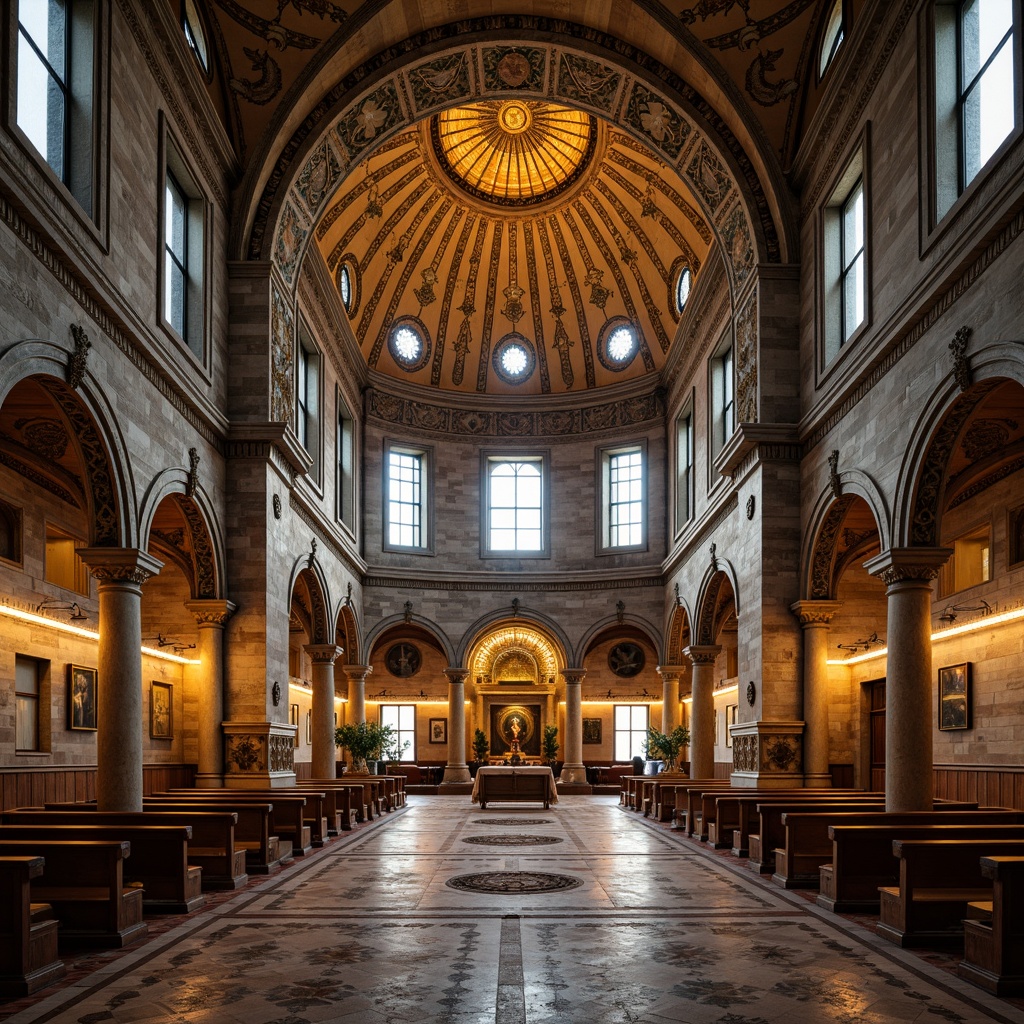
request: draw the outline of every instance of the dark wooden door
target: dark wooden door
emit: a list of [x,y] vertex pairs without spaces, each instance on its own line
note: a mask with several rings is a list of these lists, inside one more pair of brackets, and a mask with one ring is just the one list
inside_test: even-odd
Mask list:
[[886,691],[886,680],[883,678],[866,683],[869,693],[870,779],[870,789],[874,791],[885,791],[885,764],[886,760],[885,745]]

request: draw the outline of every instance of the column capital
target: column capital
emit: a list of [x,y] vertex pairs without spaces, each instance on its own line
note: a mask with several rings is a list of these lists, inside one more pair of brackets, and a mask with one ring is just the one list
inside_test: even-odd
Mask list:
[[334,644],[309,644],[304,646],[305,653],[309,655],[314,664],[333,664],[340,655],[344,653],[342,648]]
[[684,648],[683,653],[690,660],[693,665],[713,665],[722,649],[719,645],[706,645],[704,646],[692,645]]
[[77,554],[89,569],[91,575],[101,583],[112,582],[126,582],[140,585],[159,573],[164,563],[147,552],[134,548],[86,547],[77,549]]
[[657,665],[656,670],[662,677],[664,681],[676,681],[689,670],[689,665]]
[[802,627],[828,625],[834,615],[842,606],[843,602],[824,600],[800,600],[790,605],[791,610],[797,618]]
[[344,665],[343,670],[346,677],[353,682],[361,683],[373,671],[372,666],[362,665]]
[[224,626],[237,609],[235,603],[227,600],[209,599],[198,599],[185,602],[185,607],[194,617],[198,625],[211,625]]
[[951,548],[923,547],[891,548],[864,563],[864,567],[870,574],[878,577],[889,587],[902,583],[919,584],[930,584],[939,574],[942,567],[953,553]]
[[560,670],[560,673],[567,684],[581,684],[586,674],[587,669],[582,667],[567,667]]
[[469,669],[461,667],[448,667],[443,670],[448,679],[450,684],[459,685],[464,684],[466,679],[470,674]]

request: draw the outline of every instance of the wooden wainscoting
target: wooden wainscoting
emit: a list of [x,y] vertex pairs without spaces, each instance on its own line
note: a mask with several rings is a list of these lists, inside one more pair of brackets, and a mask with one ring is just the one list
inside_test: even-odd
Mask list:
[[[95,799],[96,767],[45,766],[36,768],[0,768],[0,812],[20,807],[39,806],[46,802],[67,801],[86,801]],[[184,764],[150,764],[143,767],[144,795],[172,788],[193,786],[197,766]]]
[[934,772],[935,796],[939,798],[969,801],[975,801],[984,806],[1000,806],[1024,810],[1024,766],[935,765]]

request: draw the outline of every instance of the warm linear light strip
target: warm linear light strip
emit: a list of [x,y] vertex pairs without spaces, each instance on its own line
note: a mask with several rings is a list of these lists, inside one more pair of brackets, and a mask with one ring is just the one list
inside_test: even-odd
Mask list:
[[[931,641],[934,642],[1012,621],[1024,618],[1024,607],[1007,612],[986,617],[961,625],[938,631],[931,635]],[[852,665],[882,657],[887,656],[887,646],[876,651],[870,652],[843,660],[828,660],[827,665]]]
[[[11,607],[0,603],[0,614],[27,622],[34,625],[40,625],[83,638],[95,641],[99,640],[98,632],[73,625]],[[180,664],[186,664],[196,665],[201,664],[200,659],[189,659],[160,650],[142,646],[140,651],[148,656]]]

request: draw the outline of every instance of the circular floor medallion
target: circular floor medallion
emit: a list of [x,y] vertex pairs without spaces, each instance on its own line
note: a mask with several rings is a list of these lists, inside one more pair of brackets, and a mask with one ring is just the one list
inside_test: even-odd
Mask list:
[[478,825],[517,826],[528,824],[532,826],[553,823],[553,819],[525,817],[513,817],[497,818],[477,819],[471,823]]
[[573,889],[582,885],[582,880],[574,877],[556,874],[537,872],[499,871],[455,876],[446,882],[446,886],[462,891],[493,894],[508,894],[512,895],[559,892]]
[[487,846],[515,846],[548,845],[563,842],[561,838],[557,837],[516,833],[517,834],[501,834],[497,835],[465,837],[463,841],[473,844]]

